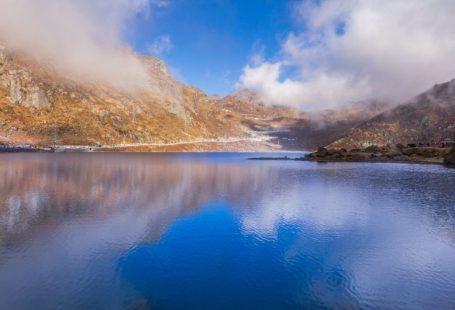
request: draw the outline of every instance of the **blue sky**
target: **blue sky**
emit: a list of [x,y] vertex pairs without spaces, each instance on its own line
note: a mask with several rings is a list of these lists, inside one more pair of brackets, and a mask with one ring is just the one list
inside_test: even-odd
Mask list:
[[143,0],[23,0],[18,1],[0,1],[0,38],[8,44],[25,53],[33,52],[68,74],[81,78],[106,83],[129,91],[148,86],[149,75],[137,58],[119,52],[118,46],[126,43],[141,54],[154,53],[164,59],[177,79],[200,88],[210,94],[227,95],[235,86],[255,90],[263,102],[274,105],[294,106],[307,111],[325,109],[374,98],[400,103],[437,84],[455,78],[455,20],[453,16],[455,0],[416,1],[408,0]]
[[279,53],[281,44],[296,25],[293,16],[294,1],[262,0],[245,0],[239,1],[217,0],[179,0],[170,2],[161,7],[152,5],[149,13],[145,18],[143,14],[137,16],[134,25],[128,36],[128,42],[139,53],[148,54],[152,52],[150,46],[164,37],[169,38],[168,46],[157,55],[165,60],[175,77],[184,82],[198,87],[210,94],[218,94],[223,96],[231,92],[241,74],[244,66],[250,62],[252,55],[259,52],[263,49],[265,58],[272,58]]

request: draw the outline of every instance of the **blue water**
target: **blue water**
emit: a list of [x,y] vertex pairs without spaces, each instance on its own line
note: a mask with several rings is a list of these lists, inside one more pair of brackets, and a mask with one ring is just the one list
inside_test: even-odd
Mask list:
[[[323,164],[295,161],[249,161],[245,158],[259,155],[233,153],[225,154],[0,154],[0,309],[455,309],[455,170],[431,165],[344,163]],[[284,154],[294,158],[300,154]]]

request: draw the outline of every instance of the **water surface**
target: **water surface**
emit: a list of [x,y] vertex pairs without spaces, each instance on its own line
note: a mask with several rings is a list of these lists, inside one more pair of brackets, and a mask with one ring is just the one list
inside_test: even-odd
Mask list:
[[455,309],[455,170],[429,165],[346,163],[324,164],[288,161],[246,161],[247,154],[1,154],[0,159],[0,309],[357,309]]

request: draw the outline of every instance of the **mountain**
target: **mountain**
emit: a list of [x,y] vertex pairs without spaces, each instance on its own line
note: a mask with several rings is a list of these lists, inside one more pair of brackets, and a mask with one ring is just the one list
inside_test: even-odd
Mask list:
[[313,150],[322,145],[326,145],[342,137],[348,133],[350,129],[362,123],[366,120],[384,111],[391,106],[389,102],[372,100],[370,101],[353,103],[342,106],[336,109],[319,111],[311,114],[307,114],[305,118],[298,119],[291,125],[282,127],[282,131],[278,130],[270,134],[280,139],[280,144],[290,149],[298,149]]
[[373,145],[382,146],[400,144],[413,144],[434,145],[446,140],[455,141],[455,80],[437,85],[409,101],[392,109],[378,115],[350,130],[347,135],[337,140],[328,146],[338,148],[361,148]]
[[[158,145],[196,143],[216,141],[248,139],[257,134],[241,123],[245,118],[234,111],[227,111],[218,107],[218,99],[210,97],[195,87],[185,85],[173,79],[163,61],[154,57],[136,56],[146,68],[149,75],[149,86],[138,92],[130,93],[107,85],[73,79],[49,65],[37,61],[31,57],[12,52],[0,45],[0,142],[9,143],[51,144],[61,145],[130,144],[145,146],[149,144]],[[260,142],[267,138],[251,140]]]
[[312,150],[321,145],[325,145],[332,142],[346,134],[350,129],[360,124],[366,120],[390,108],[390,103],[385,101],[373,100],[353,103],[342,106],[337,109],[326,110],[310,113],[306,113],[299,110],[288,107],[270,106],[265,105],[261,100],[259,95],[251,90],[240,90],[224,98],[220,101],[223,108],[237,113],[245,117],[242,123],[250,127],[250,129],[264,133],[273,138],[276,143],[289,150]]
[[246,89],[238,90],[223,98],[208,95],[198,88],[181,83],[172,77],[163,61],[155,57],[137,55],[130,51],[123,51],[137,58],[148,73],[148,84],[139,90],[129,91],[104,83],[82,80],[59,70],[45,61],[37,60],[33,55],[14,52],[0,44],[0,144],[63,145],[99,146],[119,150],[166,151],[255,151],[278,149],[295,150],[310,150],[338,139],[349,130],[383,109],[384,105],[374,102],[351,105],[335,111],[326,111],[316,114],[306,113],[295,108],[265,105],[256,91]]

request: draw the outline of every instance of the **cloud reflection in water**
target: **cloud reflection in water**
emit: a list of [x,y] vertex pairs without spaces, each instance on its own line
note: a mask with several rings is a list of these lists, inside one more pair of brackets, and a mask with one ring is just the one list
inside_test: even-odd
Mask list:
[[47,308],[101,307],[118,308],[136,307],[181,308],[237,308],[261,309],[314,307],[319,308],[373,307],[388,308],[454,308],[455,280],[454,197],[451,184],[455,184],[455,171],[436,166],[340,164],[322,165],[298,162],[253,162],[242,159],[245,155],[171,155],[112,154],[18,155],[3,155],[0,166],[0,289],[6,297],[0,300],[0,308],[25,307],[38,304]]

